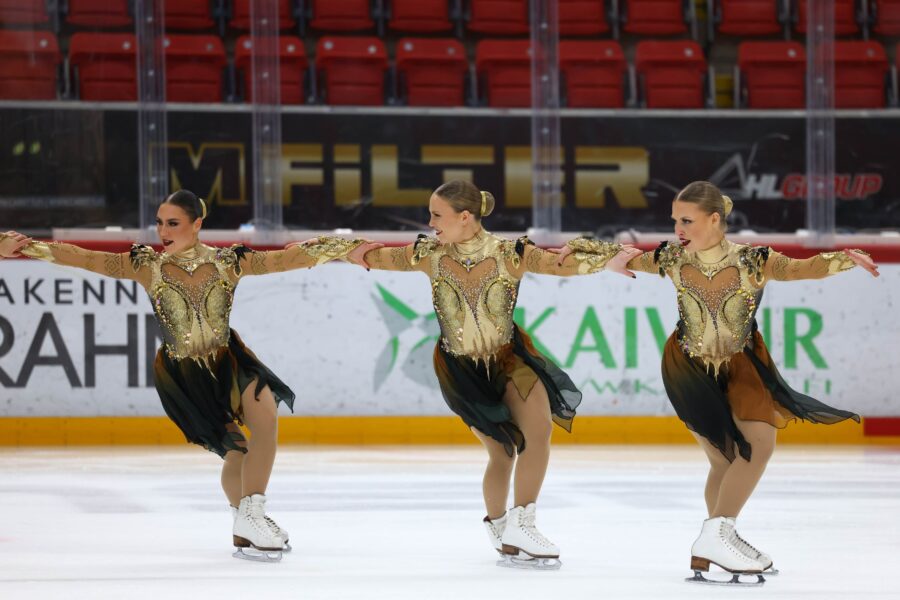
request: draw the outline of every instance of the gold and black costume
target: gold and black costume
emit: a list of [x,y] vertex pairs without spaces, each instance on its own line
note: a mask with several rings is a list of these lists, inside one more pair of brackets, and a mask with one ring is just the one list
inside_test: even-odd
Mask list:
[[854,262],[842,252],[822,253],[805,260],[791,259],[768,248],[734,244],[724,239],[719,245],[703,251],[689,252],[679,245],[664,242],[653,252],[647,252],[629,262],[628,268],[670,277],[676,289],[680,320],[663,350],[662,373],[665,388],[676,413],[689,429],[707,439],[731,461],[735,458],[735,445],[743,458],[750,460],[751,448],[733,419],[763,421],[780,428],[797,418],[815,423],[831,424],[848,419],[860,420],[854,413],[830,407],[789,387],[779,373],[758,330],[755,317],[767,282],[822,278],[853,268]]
[[592,254],[568,257],[562,266],[557,264],[558,256],[535,247],[526,237],[512,242],[482,231],[465,243],[443,244],[435,238],[421,236],[412,246],[381,249],[367,253],[366,259],[373,268],[405,271],[418,270],[427,274],[431,282],[433,304],[442,333],[434,351],[434,366],[443,396],[450,409],[468,425],[503,444],[510,455],[525,450],[525,437],[511,419],[511,414],[503,399],[509,382],[524,400],[537,382],[541,381],[547,391],[554,422],[569,431],[582,395],[568,376],[551,361],[537,350],[529,337],[513,320],[520,282],[526,272],[565,276],[593,273],[601,270],[621,247],[610,243]]
[[268,385],[277,403],[284,403],[293,410],[294,393],[249,350],[228,324],[236,287],[241,277],[314,266],[335,259],[342,259],[363,241],[323,237],[314,244],[267,252],[256,252],[242,245],[216,249],[199,243],[180,253],[158,253],[148,246],[135,244],[129,253],[110,253],[86,250],[70,244],[34,242],[21,251],[24,255],[62,265],[82,268],[115,278],[136,280],[147,291],[164,340],[155,360],[154,379],[164,410],[189,441],[223,456],[230,450],[247,451],[237,444],[245,439],[240,433],[228,431],[226,426],[242,418],[241,395],[255,380],[255,397]]

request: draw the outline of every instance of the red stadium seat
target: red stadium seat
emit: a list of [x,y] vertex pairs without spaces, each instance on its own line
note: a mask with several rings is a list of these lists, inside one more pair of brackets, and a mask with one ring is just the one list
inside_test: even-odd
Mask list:
[[[280,99],[282,104],[301,104],[305,102],[304,96],[303,77],[308,67],[308,63],[304,45],[299,38],[291,36],[283,36],[279,38],[280,70]],[[235,48],[235,68],[243,71],[247,101],[252,101],[252,66],[253,44],[250,36],[243,36],[237,40]]]
[[327,104],[336,105],[382,105],[384,101],[384,79],[388,64],[387,52],[381,40],[374,37],[336,37],[328,36],[320,39],[317,45],[316,68],[324,74],[325,99]]
[[449,0],[391,0],[390,5],[390,18],[388,24],[391,30],[407,32],[428,33],[448,31],[453,27],[449,17]]
[[607,18],[604,0],[559,0],[558,8],[559,32],[561,36],[584,36],[597,35],[608,32],[610,28]]
[[463,45],[455,39],[429,39],[403,38],[397,42],[396,51],[397,68],[403,79],[405,95],[410,106],[460,106],[464,104],[464,85],[468,64]]
[[[835,13],[834,30],[834,34],[839,36],[848,35],[856,35],[859,31],[859,26],[856,20],[856,7],[855,0],[833,0]],[[796,7],[797,11],[795,25],[795,32],[802,34],[806,34],[807,18],[807,0],[796,0]]]
[[211,0],[170,0],[164,3],[165,15],[165,29],[200,30],[210,29],[215,25],[211,13]]
[[575,108],[622,108],[625,104],[624,84],[627,70],[627,64],[621,45],[614,41],[560,41],[559,47],[560,68],[564,77],[567,97],[567,106]]
[[878,35],[887,36],[896,36],[900,35],[900,0],[875,0],[875,23],[874,30]]
[[78,93],[81,100],[98,101],[135,101],[137,97],[136,74],[136,43],[134,34],[124,33],[94,33],[80,32],[72,35],[70,40],[69,59],[71,67],[77,68],[78,78]]
[[46,8],[46,0],[0,0],[0,25],[23,25],[21,24],[33,25],[47,23],[49,20],[49,15]]
[[747,93],[747,107],[753,109],[786,108],[805,108],[805,98],[806,55],[804,46],[798,42],[779,41],[775,42],[745,42],[740,44],[738,54],[738,65],[741,73],[742,83]]
[[885,89],[885,79],[888,69],[888,59],[884,48],[879,42],[867,41],[836,41],[834,48],[835,66],[834,70],[835,108],[884,108],[886,104]]
[[312,10],[311,28],[323,31],[361,31],[372,29],[375,24],[371,17],[369,0],[342,0],[337,2],[333,0],[311,0]]
[[220,38],[212,35],[179,35],[171,34],[164,38],[166,66],[166,100],[170,102],[222,102],[223,69],[227,63],[224,47]]
[[705,58],[699,45],[692,41],[641,41],[636,46],[636,70],[642,81],[643,100],[647,108],[703,108],[705,99],[704,86],[704,77],[707,67]]
[[624,10],[625,17],[623,29],[628,33],[642,35],[677,35],[687,32],[687,26],[685,20],[683,0],[627,0]]
[[717,0],[716,15],[717,31],[722,34],[738,36],[765,36],[778,34],[782,32],[783,26],[779,21],[781,0]]
[[68,0],[68,11],[66,21],[72,25],[93,28],[130,26],[134,21],[129,11],[128,0]]
[[[242,30],[251,30],[250,0],[233,0],[233,11],[229,23],[232,28]],[[292,4],[291,0],[278,0],[278,6],[279,28],[281,31],[295,27],[296,22],[292,13]]]
[[22,31],[0,30],[0,99],[11,100],[38,100],[55,99],[57,95],[57,68],[61,61],[57,40],[54,34],[44,31]]
[[470,9],[471,18],[468,24],[468,29],[474,32],[493,35],[512,35],[527,34],[529,30],[529,0],[471,0]]
[[494,107],[531,107],[531,57],[530,42],[523,40],[483,40],[476,45],[476,69],[481,87],[485,90],[488,105]]

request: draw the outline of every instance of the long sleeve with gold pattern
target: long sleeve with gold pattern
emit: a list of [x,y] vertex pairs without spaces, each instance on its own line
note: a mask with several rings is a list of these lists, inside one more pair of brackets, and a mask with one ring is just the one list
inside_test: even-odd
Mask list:
[[829,252],[821,253],[807,259],[793,259],[777,252],[771,251],[766,263],[764,272],[766,279],[778,281],[811,280],[824,278],[853,268],[855,264],[844,252]]
[[559,264],[559,256],[554,253],[538,248],[527,238],[522,237],[516,243],[522,245],[523,253],[522,270],[526,272],[565,277],[592,274],[603,270],[607,264],[622,248],[621,244],[583,238],[577,238],[569,241],[566,245],[574,251],[564,259],[563,263]]
[[118,279],[126,279],[135,280],[145,287],[149,285],[151,275],[148,268],[135,259],[134,251],[122,253],[114,253],[90,250],[71,244],[59,242],[48,242],[34,241],[21,250],[21,254],[28,257],[65,266],[75,267]]
[[659,269],[654,251],[648,251],[630,260],[627,264],[626,268],[632,271],[636,271],[654,274],[659,274]]
[[283,250],[269,251],[255,251],[249,250],[240,254],[238,271],[238,275],[261,275],[276,272],[282,272],[296,269],[309,268],[334,260],[343,260],[355,249],[366,241],[359,239],[350,240],[331,236],[321,236],[302,244],[296,245]]
[[[407,272],[412,271],[428,271],[428,255],[423,255],[421,251],[417,254],[416,247],[417,243],[395,247],[384,247],[372,250],[366,253],[364,258],[369,267],[376,270]],[[430,239],[423,235],[420,235],[420,239]]]

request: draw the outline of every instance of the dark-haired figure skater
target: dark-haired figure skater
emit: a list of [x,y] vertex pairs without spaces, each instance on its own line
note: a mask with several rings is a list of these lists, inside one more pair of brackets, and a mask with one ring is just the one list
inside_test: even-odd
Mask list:
[[[17,250],[27,256],[65,266],[77,267],[111,277],[136,281],[146,289],[165,341],[156,356],[154,372],[155,384],[165,412],[191,443],[198,444],[224,458],[221,482],[234,514],[233,539],[237,557],[279,561],[283,550],[290,549],[288,533],[265,514],[266,490],[275,458],[277,439],[277,405],[282,402],[292,408],[295,394],[254,355],[228,323],[236,286],[242,277],[309,267],[346,257],[353,248],[367,247],[364,241],[322,237],[314,245],[269,252],[256,252],[242,245],[216,249],[201,243],[198,236],[207,212],[205,203],[190,191],[180,190],[170,195],[157,209],[157,232],[164,250],[158,253],[148,246],[135,244],[128,253],[111,253],[87,250],[71,244],[52,242],[31,242],[22,248],[22,238],[12,232],[0,238],[0,251]],[[238,425],[245,424],[251,433],[248,441]]]

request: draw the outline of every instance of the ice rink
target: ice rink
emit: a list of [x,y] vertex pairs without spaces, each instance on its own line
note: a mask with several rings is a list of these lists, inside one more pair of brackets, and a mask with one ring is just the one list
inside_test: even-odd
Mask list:
[[768,597],[780,599],[900,599],[900,448],[784,447],[778,449],[765,477],[739,520],[740,532],[753,544],[772,555],[782,573],[759,588],[739,590],[687,584],[690,547],[705,517],[702,496],[706,462],[697,447],[556,446],[538,512],[538,527],[562,549],[563,568],[553,573],[500,569],[482,527],[481,476],[485,458],[480,447],[282,447],[268,493],[270,514],[290,532],[294,551],[278,564],[260,564],[232,559],[230,514],[218,484],[219,458],[197,448],[5,449],[0,462],[0,599],[229,599],[248,598],[375,599],[583,599]]

